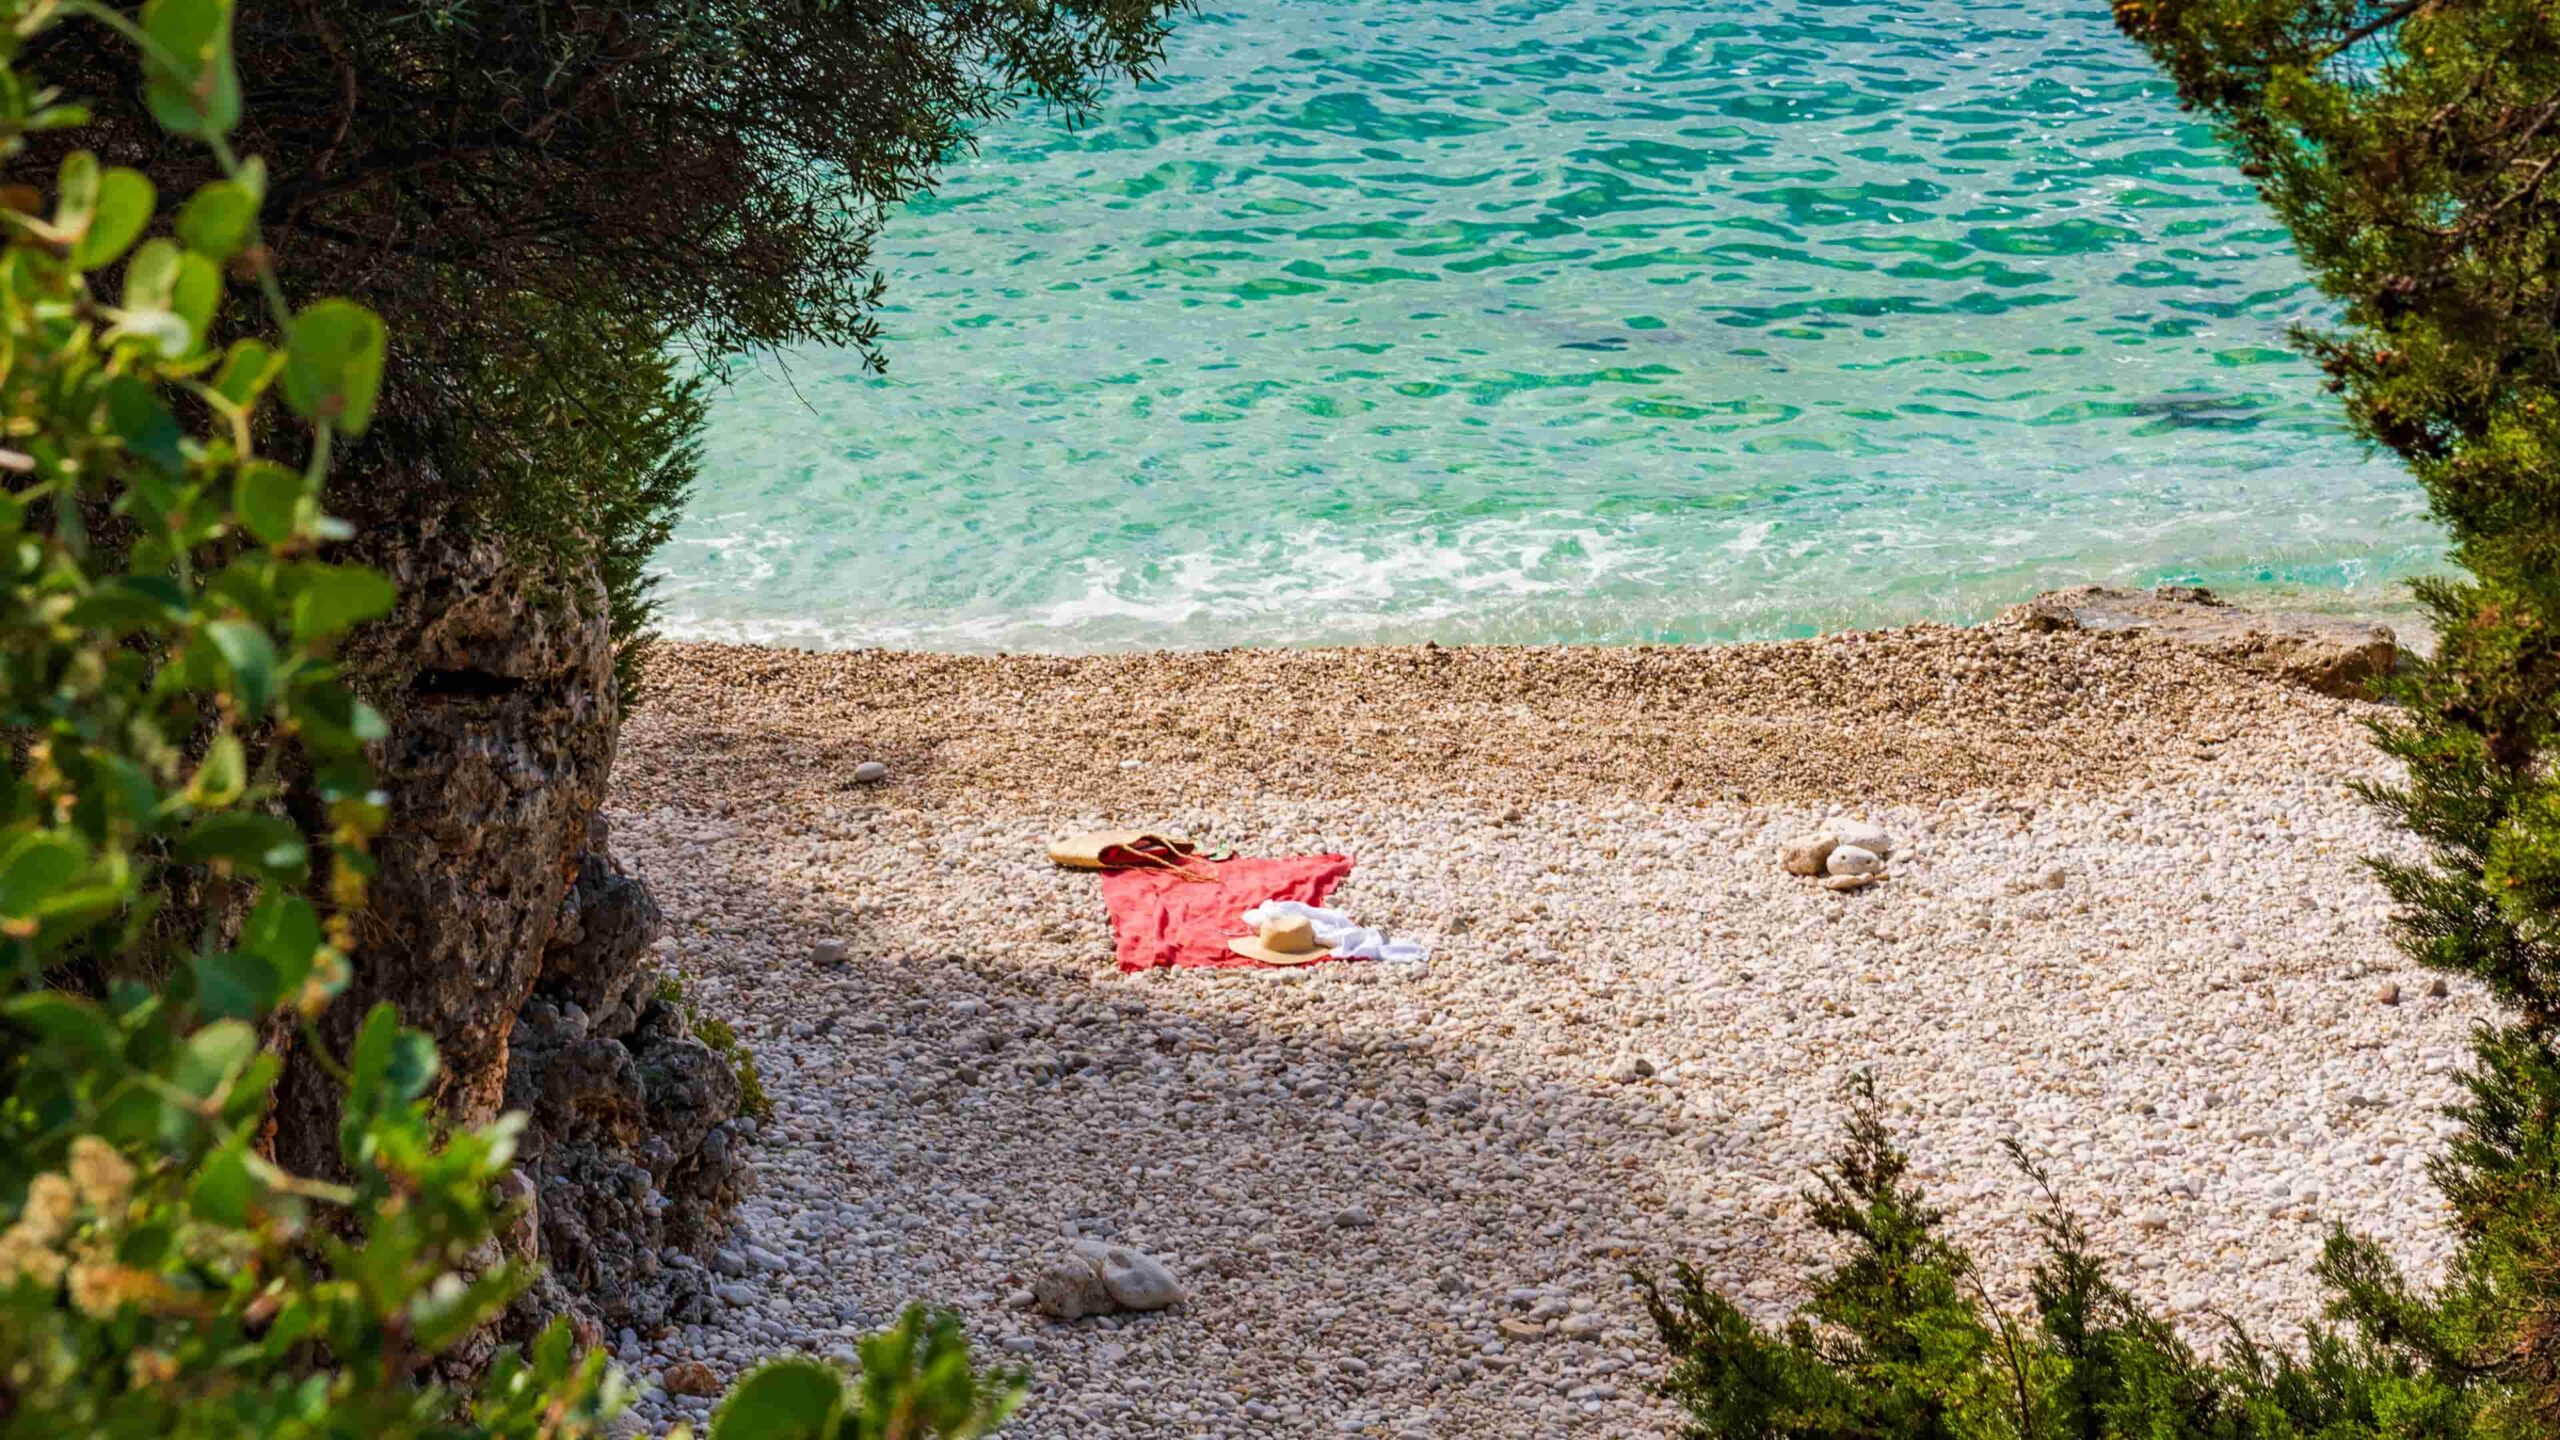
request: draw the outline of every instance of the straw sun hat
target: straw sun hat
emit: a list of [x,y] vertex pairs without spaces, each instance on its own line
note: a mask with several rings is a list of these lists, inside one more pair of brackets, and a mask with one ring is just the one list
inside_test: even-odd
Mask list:
[[1332,952],[1318,940],[1311,922],[1301,917],[1281,917],[1267,921],[1260,926],[1257,934],[1229,939],[1229,948],[1236,954],[1271,965],[1294,966],[1328,958]]

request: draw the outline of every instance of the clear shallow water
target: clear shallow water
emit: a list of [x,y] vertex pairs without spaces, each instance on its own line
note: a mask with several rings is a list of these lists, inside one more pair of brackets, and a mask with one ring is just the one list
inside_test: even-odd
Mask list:
[[2283,235],[2093,0],[1658,2],[1654,0],[1215,0],[1181,26],[1162,77],[1075,132],[1045,114],[1017,118],[891,227],[890,378],[866,377],[852,352],[802,351],[745,368],[716,404],[699,495],[661,563],[672,634],[970,650],[1373,642],[1708,641],[1933,619],[1969,622],[2034,591],[2087,580],[2275,588],[2336,608],[2381,609],[2441,548],[2412,481],[2347,437],[2311,366],[2283,349],[2286,325],[2321,314]]

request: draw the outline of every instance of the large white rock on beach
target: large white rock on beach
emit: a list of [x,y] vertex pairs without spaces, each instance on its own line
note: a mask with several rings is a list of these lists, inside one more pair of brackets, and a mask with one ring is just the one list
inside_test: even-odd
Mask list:
[[1116,1311],[1160,1310],[1188,1299],[1188,1291],[1162,1262],[1135,1249],[1094,1240],[1079,1240],[1067,1251],[1049,1257],[1033,1282],[1034,1305],[1043,1312],[1063,1320]]
[[1868,821],[1842,816],[1835,816],[1824,820],[1822,829],[1842,845],[1858,847],[1879,856],[1890,856],[1894,848],[1892,837],[1885,829]]
[[1884,867],[1884,858],[1875,851],[1854,844],[1841,844],[1832,849],[1826,861],[1827,872],[1834,877],[1855,877],[1870,876],[1880,873]]

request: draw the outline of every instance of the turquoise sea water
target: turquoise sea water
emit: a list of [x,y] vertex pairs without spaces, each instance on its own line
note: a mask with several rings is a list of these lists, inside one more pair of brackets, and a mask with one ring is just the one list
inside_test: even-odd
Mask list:
[[700,493],[661,565],[672,633],[826,644],[1020,651],[1413,640],[1526,642],[1756,639],[1918,619],[1973,620],[2033,591],[2086,580],[2279,588],[2340,608],[2382,608],[2440,549],[2412,481],[2345,435],[2312,367],[2283,349],[2287,325],[2322,315],[2280,230],[2093,1],[1211,0],[1181,27],[1159,83],[1116,90],[1103,116],[1076,131],[1041,113],[1006,123],[888,237],[890,378],[866,377],[853,353],[802,351],[746,369],[717,402]]

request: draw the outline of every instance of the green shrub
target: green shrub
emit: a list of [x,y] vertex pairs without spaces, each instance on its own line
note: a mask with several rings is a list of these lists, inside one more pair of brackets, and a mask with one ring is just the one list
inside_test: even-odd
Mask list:
[[[333,1071],[345,1085],[341,1184],[281,1172],[258,1146],[278,1062],[260,1039],[310,1025],[345,983],[382,803],[365,756],[382,721],[340,683],[331,648],[394,598],[381,575],[320,558],[347,531],[320,504],[333,448],[367,426],[387,356],[385,328],[368,309],[330,298],[288,309],[259,235],[264,173],[228,148],[239,113],[226,0],[149,0],[134,17],[95,4],[0,0],[0,158],[21,158],[26,135],[78,126],[82,113],[23,80],[18,47],[66,17],[114,30],[143,54],[143,92],[162,126],[214,155],[219,177],[167,205],[143,175],[70,153],[47,197],[28,185],[0,188],[0,571],[0,716],[8,762],[0,809],[0,1436],[569,1437],[592,1433],[626,1396],[600,1354],[579,1352],[564,1322],[495,1361],[466,1393],[437,1376],[530,1277],[493,1242],[511,1217],[491,1197],[509,1166],[516,1120],[446,1135],[423,1101],[438,1064],[430,1041],[377,1006]],[[859,1385],[801,1363],[731,1399],[714,1429],[735,1437],[979,1435],[1012,1407],[1015,1386],[976,1379],[952,1322],[914,1315],[866,1345]],[[217,332],[259,314],[282,343]],[[255,284],[247,304],[223,307],[233,276]],[[284,436],[298,464],[260,448]]]
[[681,981],[672,975],[661,977],[654,991],[657,1000],[680,1013],[692,1034],[727,1063],[740,1084],[743,1110],[760,1122],[772,1118],[772,1102],[763,1088],[752,1051],[738,1039],[732,1026],[724,1018],[704,1016],[685,995]]
[[967,1346],[955,1318],[912,1306],[892,1328],[865,1338],[858,1347],[859,1371],[850,1381],[837,1367],[801,1357],[770,1362],[740,1379],[714,1417],[710,1440],[970,1440],[993,1433],[1018,1406],[1023,1392],[1019,1377],[1001,1373],[982,1378],[972,1370]]
[[1901,1183],[1869,1108],[1816,1218],[1852,1242],[1852,1262],[1825,1282],[1809,1315],[1780,1333],[1758,1330],[1687,1272],[1656,1309],[1701,1436],[2283,1436],[2538,1439],[2560,1435],[2560,855],[2560,329],[2560,7],[2547,0],[2115,0],[2116,21],[2175,78],[2182,101],[2208,116],[2290,232],[2315,281],[2343,308],[2342,326],[2296,337],[2326,370],[2354,429],[2408,464],[2449,535],[2462,576],[2418,587],[2441,632],[2437,652],[2400,685],[2401,708],[2376,728],[2382,749],[2406,764],[2406,784],[2367,791],[2426,845],[2426,863],[2376,866],[2397,907],[2401,946],[2416,962],[2477,980],[2511,1012],[2479,1033],[2455,1139],[2433,1165],[2461,1248],[2440,1285],[2415,1287],[2371,1244],[2335,1233],[2320,1260],[2330,1322],[2301,1357],[2271,1356],[2236,1334],[2221,1360],[2201,1362],[2102,1280],[2066,1215],[2049,1214],[2033,1327],[2006,1323],[1972,1290],[1969,1266],[1931,1239],[1931,1219]]
[[[2037,1224],[2045,1252],[2028,1277],[2029,1314],[2009,1315],[1993,1302],[1971,1257],[1941,1236],[1942,1214],[1928,1205],[1891,1140],[1870,1080],[1853,1082],[1847,1139],[1808,1199],[1816,1228],[1840,1242],[1840,1262],[1815,1282],[1811,1302],[1782,1328],[1761,1328],[1684,1263],[1667,1283],[1640,1274],[1639,1289],[1674,1362],[1662,1388],[1691,1414],[1690,1435],[1712,1440],[2300,1440],[2388,1437],[2434,1440],[2509,1433],[2483,1426],[2496,1401],[2490,1389],[2443,1378],[2395,1353],[2384,1338],[2315,1328],[2305,1356],[2267,1352],[2234,1326],[2226,1355],[2207,1361],[2105,1277],[2083,1230],[2039,1168],[2014,1146],[2011,1157],[2047,1202]],[[2363,1284],[2377,1258],[2368,1247],[2334,1239],[2322,1273],[2340,1296]]]

